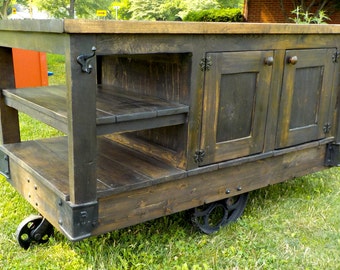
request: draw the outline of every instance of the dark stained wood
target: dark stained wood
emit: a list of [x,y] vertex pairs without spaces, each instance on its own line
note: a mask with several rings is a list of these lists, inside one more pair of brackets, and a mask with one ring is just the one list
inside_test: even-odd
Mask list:
[[[165,126],[183,124],[186,120],[185,116],[189,110],[189,106],[150,96],[142,95],[125,91],[115,88],[107,86],[103,87],[99,85],[96,96],[96,122],[97,126],[103,126],[96,133],[101,134],[115,132],[128,131]],[[46,87],[15,89],[7,89],[3,91],[7,105],[24,112],[66,133],[68,132],[67,125],[66,94],[66,88],[63,86],[50,86]],[[161,120],[157,121],[158,117]]]
[[[190,80],[187,79],[190,75],[191,53],[154,53],[150,54],[106,55],[99,57],[101,69],[99,73],[99,82],[103,84],[108,84],[126,91],[128,95],[135,99],[133,103],[139,102],[139,98],[135,98],[136,94],[145,100],[145,96],[152,97],[150,104],[157,105],[158,102],[154,100],[154,97],[158,97],[172,105],[173,102],[183,104],[189,104]],[[169,114],[173,114],[172,118],[166,119],[165,117],[159,118],[160,123],[156,123],[156,118],[153,126],[149,126],[143,121],[135,121],[133,124],[134,130],[142,130],[135,135],[142,145],[139,149],[148,149],[157,143],[161,147],[166,147],[176,152],[176,161],[174,164],[182,168],[186,168],[186,160],[184,155],[184,151],[187,134],[185,127],[177,125],[186,122],[187,118],[182,118],[183,122],[178,121],[174,119],[175,112],[174,107],[167,110],[165,107],[157,111],[157,116]],[[189,112],[189,107],[183,106],[184,112]],[[123,130],[120,125],[116,125],[119,129]],[[138,112],[139,116],[142,118],[143,114]],[[179,107],[178,113],[183,109]],[[126,108],[126,103],[121,103]],[[155,113],[148,110],[147,113]],[[169,151],[166,151],[167,158]],[[129,110],[133,113],[133,108]],[[149,146],[145,146],[148,141]],[[122,126],[127,124],[123,122]],[[143,143],[140,139],[144,139]],[[159,157],[164,159],[164,156]],[[117,97],[112,98],[117,99]]]
[[[97,168],[96,166],[97,182],[95,192],[100,196],[109,193],[116,193],[132,189],[148,186],[155,183],[183,177],[187,174],[184,171],[151,156],[116,143],[112,139],[98,137],[98,148],[96,152]],[[66,201],[70,199],[68,159],[67,137],[61,137],[55,138],[31,141],[13,144],[8,144],[1,146],[1,150],[8,154],[12,161],[16,162],[32,175]],[[19,181],[25,181],[24,178]]]
[[[127,192],[105,197],[99,198],[99,214],[100,226],[94,230],[93,234],[99,234],[140,223],[152,219],[171,214],[225,198],[229,196],[234,196],[240,193],[237,189],[239,187],[243,188],[241,192],[245,192],[267,186],[267,185],[277,183],[296,177],[324,169],[324,162],[325,146],[317,148],[308,148],[301,151],[264,159],[254,162],[244,163],[238,166],[232,166],[227,168],[172,181],[138,190],[138,192],[132,191]],[[226,193],[226,188],[232,192],[228,195]]]
[[67,133],[67,121],[66,98],[66,87],[54,86],[47,87],[43,87],[14,89],[7,89],[3,90],[3,93],[6,105],[21,111],[51,126],[52,126],[65,133]]
[[[281,100],[279,122],[278,126],[277,147],[281,148],[323,138],[328,135],[323,130],[325,124],[333,122],[329,118],[330,103],[333,89],[334,65],[332,56],[334,55],[336,49],[311,49],[309,50],[288,50],[285,57],[286,63],[283,78],[282,95]],[[296,57],[298,63],[294,64],[288,63],[289,57]]]
[[[58,139],[51,139],[43,141],[31,141],[13,144],[7,144],[3,146],[5,151],[10,157],[12,161],[17,163],[31,175],[33,175],[31,179],[37,178],[52,191],[65,200],[69,200],[69,186],[67,160],[67,139],[65,137]],[[19,180],[23,183],[27,179],[23,177]]]
[[[55,226],[69,236],[58,224],[61,212],[58,202],[61,198],[68,204],[83,207],[99,203],[99,223],[92,234],[99,234],[201,205],[323,169],[326,149],[326,144],[334,142],[338,136],[338,104],[339,64],[332,60],[336,48],[340,48],[340,27],[335,25],[249,24],[168,22],[139,22],[66,20],[58,21],[10,22],[0,21],[0,47],[17,47],[66,54],[66,87],[55,86],[39,88],[14,89],[14,82],[10,49],[0,48],[0,61],[6,77],[0,77],[0,89],[4,88],[0,103],[2,136],[0,150],[10,156],[11,183],[27,200]],[[18,131],[17,110],[28,114],[63,131],[68,137],[21,142]],[[82,73],[76,56],[90,53],[93,46],[97,47],[96,56],[91,61],[93,68],[92,74]],[[202,70],[202,57],[212,57],[211,70]],[[206,152],[202,163],[195,163],[195,153],[202,148]],[[323,133],[322,126],[329,121],[333,126],[329,133]],[[287,58],[292,54],[297,56],[297,63],[288,64]],[[301,59],[308,59],[305,65]]]
[[271,82],[272,66],[265,65],[264,60],[269,57],[273,57],[273,52],[269,51],[256,51],[252,52],[235,52],[207,54],[207,58],[211,58],[212,68],[206,72],[206,78],[204,88],[205,94],[203,114],[203,127],[201,148],[207,153],[202,164],[206,164],[213,163],[261,152],[263,148],[266,117],[269,91]]
[[191,58],[189,53],[153,53],[155,54],[140,55],[136,54],[132,55],[113,55],[101,57],[101,75],[100,80],[102,85],[112,85],[118,88],[124,89],[128,91],[149,96],[155,96],[167,100],[186,104],[189,89],[189,82],[187,79],[190,71],[189,66]]
[[95,44],[95,35],[84,36],[75,35],[70,37],[69,43],[66,49],[70,51],[66,56],[66,72],[67,96],[68,140],[68,159],[69,177],[70,199],[71,203],[78,204],[89,202],[95,202],[97,198],[96,189],[96,147],[97,149],[96,130],[96,58],[92,59],[93,72],[89,74],[82,71],[79,64],[75,60],[78,56],[91,53],[92,48]]
[[1,90],[5,88],[11,87],[15,87],[15,83],[13,62],[12,53],[12,49],[8,48],[0,47],[0,92],[0,144],[7,143],[12,143],[20,141],[20,135],[18,115],[18,111],[10,107],[6,106],[3,94]]

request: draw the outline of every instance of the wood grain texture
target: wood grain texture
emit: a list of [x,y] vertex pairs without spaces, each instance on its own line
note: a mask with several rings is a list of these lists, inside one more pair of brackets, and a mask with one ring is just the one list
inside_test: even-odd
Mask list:
[[204,88],[205,94],[203,111],[202,136],[201,149],[206,150],[206,156],[201,164],[206,164],[219,162],[225,160],[258,153],[263,150],[266,117],[267,113],[268,99],[271,82],[272,67],[264,64],[264,59],[274,56],[272,51],[252,51],[246,52],[208,53],[206,57],[210,57],[213,64],[212,68],[206,72]]
[[[237,166],[228,167],[223,169],[189,177],[184,179],[174,180],[134,191],[127,191],[127,192],[105,197],[99,198],[99,218],[100,226],[94,230],[93,234],[99,234],[140,223],[152,219],[171,214],[225,198],[229,196],[234,196],[241,193],[236,189],[239,187],[243,188],[241,192],[245,192],[264,187],[270,184],[278,183],[298,176],[324,169],[324,162],[325,146],[306,149],[297,153],[293,152],[278,156],[247,163]],[[232,192],[228,195],[226,193],[226,188]]]
[[65,32],[74,33],[124,33],[155,34],[159,33],[178,34],[231,34],[236,33],[257,34],[287,34],[292,32],[305,34],[310,33],[318,34],[339,33],[340,29],[339,25],[307,25],[285,24],[266,24],[254,23],[250,24],[246,23],[228,23],[184,22],[167,22],[129,21],[108,21],[76,20],[64,20],[64,26]]
[[[96,91],[96,125],[102,127],[97,130],[97,134],[145,129],[146,127],[153,128],[168,125],[174,125],[183,124],[186,120],[185,116],[189,110],[189,106],[165,100],[157,97],[141,95],[136,93],[126,91],[109,86],[98,86]],[[58,129],[67,134],[68,133],[67,124],[66,93],[66,86],[49,86],[45,87],[14,89],[9,89],[3,90],[6,105],[28,114]],[[140,122],[138,127],[138,121]]]
[[[168,181],[175,178],[185,177],[186,173],[182,170],[178,169],[168,163],[125,146],[118,144],[107,138],[98,137],[97,147],[96,152],[96,176],[97,174],[95,193],[100,197],[106,194],[117,193],[128,190],[148,186],[153,183]],[[68,154],[67,137],[54,138],[2,145],[1,149],[10,156],[11,159],[17,163],[46,186],[59,196],[65,200],[70,200]]]
[[[279,120],[278,124],[277,147],[280,148],[303,143],[314,140],[321,139],[329,135],[323,131],[324,125],[333,121],[330,118],[330,107],[333,90],[334,92],[333,79],[336,65],[334,65],[332,57],[336,51],[333,49],[311,49],[307,50],[287,50],[285,57],[286,64],[284,69]],[[296,56],[299,61],[295,64],[290,64],[286,61],[292,56]]]
[[155,34],[159,33],[180,34],[231,34],[235,33],[256,34],[287,34],[291,33],[310,34],[335,34],[340,33],[340,29],[339,25],[307,25],[285,24],[241,23],[220,23],[216,22],[212,23],[202,22],[163,22],[159,21],[155,22],[147,21],[125,21],[103,20],[88,20],[78,19],[76,20],[66,19],[64,20],[4,20],[0,21],[0,30],[11,31],[45,32],[62,33],[124,33]]
[[8,48],[0,47],[0,68],[1,72],[0,77],[0,135],[0,143],[12,143],[20,141],[20,135],[19,124],[18,111],[6,105],[2,89],[9,87],[15,87],[14,69],[12,53],[12,49]]

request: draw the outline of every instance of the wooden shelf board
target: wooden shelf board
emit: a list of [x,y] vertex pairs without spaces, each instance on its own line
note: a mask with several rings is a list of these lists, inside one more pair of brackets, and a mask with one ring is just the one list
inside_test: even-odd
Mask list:
[[[187,173],[159,160],[118,144],[104,137],[98,137],[97,170],[97,193],[98,197],[103,197],[111,194],[124,192],[153,185],[162,182],[185,177]],[[69,200],[68,167],[68,158],[67,137],[54,138],[10,144],[0,146],[0,150],[7,154],[13,160],[31,174],[35,176],[46,186],[65,200]]]
[[[107,132],[114,132],[132,130],[136,130],[159,127],[167,125],[177,125],[185,122],[185,116],[189,109],[187,105],[171,102],[155,97],[147,96],[125,91],[107,86],[98,86],[97,91],[97,126],[104,125]],[[27,114],[58,129],[67,134],[67,111],[66,86],[49,86],[45,87],[12,89],[6,89],[2,91],[7,105]],[[137,120],[148,120],[143,122],[143,126],[136,126]],[[116,124],[123,124],[122,127],[114,126]],[[104,134],[100,130],[98,134]]]

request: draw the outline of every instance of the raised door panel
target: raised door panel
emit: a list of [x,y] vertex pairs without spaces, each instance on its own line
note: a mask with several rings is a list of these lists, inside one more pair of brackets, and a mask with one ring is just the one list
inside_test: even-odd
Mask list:
[[286,65],[284,69],[278,128],[276,148],[281,148],[316,140],[326,137],[329,130],[329,108],[333,85],[334,65],[332,58],[336,51],[335,49],[309,49],[307,50],[288,50],[285,57]]
[[205,153],[203,160],[199,165],[205,165],[261,152],[263,148],[268,99],[270,90],[272,67],[273,51],[248,51],[245,52],[208,53],[206,58],[211,60],[212,66],[205,74],[204,93],[204,102],[202,126],[201,148]]

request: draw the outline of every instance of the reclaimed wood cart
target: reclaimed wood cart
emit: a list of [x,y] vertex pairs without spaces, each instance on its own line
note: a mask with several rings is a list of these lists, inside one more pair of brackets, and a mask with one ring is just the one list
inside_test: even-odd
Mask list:
[[[25,219],[18,228],[17,235],[20,245],[27,249],[32,242],[46,242],[55,227],[73,241],[104,233],[188,209],[193,209],[192,220],[203,232],[210,233],[241,215],[247,200],[247,192],[339,164],[339,118],[338,114],[340,26],[333,25],[253,24],[207,23],[62,20],[0,21],[0,26],[1,152],[0,171],[14,187],[42,216]],[[15,89],[11,48],[20,48],[66,55],[66,85],[34,88]],[[21,142],[19,128],[18,111],[25,113],[63,132],[65,136]]]

